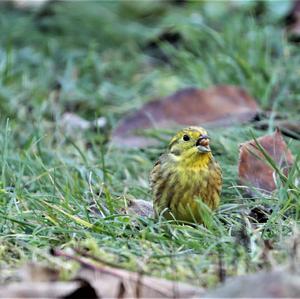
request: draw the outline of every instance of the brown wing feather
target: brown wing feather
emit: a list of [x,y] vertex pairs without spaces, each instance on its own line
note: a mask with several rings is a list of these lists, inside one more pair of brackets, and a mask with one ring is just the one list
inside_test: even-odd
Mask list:
[[152,190],[153,202],[154,210],[156,215],[157,215],[169,205],[170,196],[163,196],[167,194],[165,192],[169,178],[169,174],[167,171],[167,174],[163,168],[164,163],[167,158],[167,154],[163,154],[155,164],[150,174],[150,185]]
[[152,190],[159,179],[161,174],[161,162],[159,159],[154,165],[154,166],[150,173],[150,186]]
[[218,163],[214,161],[213,162],[210,167],[210,173],[208,183],[208,187],[207,189],[209,201],[211,202],[211,207],[214,209],[218,207],[219,206],[220,196],[222,185],[222,172],[220,167]]

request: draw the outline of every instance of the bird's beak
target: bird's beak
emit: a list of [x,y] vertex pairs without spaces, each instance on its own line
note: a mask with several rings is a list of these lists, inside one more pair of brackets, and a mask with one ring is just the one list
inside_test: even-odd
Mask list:
[[209,139],[207,135],[203,135],[197,140],[196,145],[197,148],[200,153],[206,153],[211,152],[211,150],[209,144]]

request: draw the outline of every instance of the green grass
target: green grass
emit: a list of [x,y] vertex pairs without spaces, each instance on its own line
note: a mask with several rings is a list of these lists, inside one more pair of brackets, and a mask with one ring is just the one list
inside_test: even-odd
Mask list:
[[[230,84],[242,86],[254,97],[262,108],[293,120],[300,114],[299,64],[300,60],[299,48],[287,41],[280,19],[267,4],[262,16],[254,17],[253,4],[237,6],[233,11],[223,2],[216,3],[211,11],[211,4],[200,2],[177,6],[169,2],[142,3],[134,2],[54,3],[50,16],[39,17],[37,12],[18,11],[1,4],[0,29],[0,107],[1,111],[0,152],[0,247],[1,267],[14,267],[30,260],[43,260],[55,265],[56,261],[46,252],[52,247],[86,247],[108,262],[135,271],[189,282],[201,286],[214,286],[218,281],[218,264],[221,256],[228,275],[236,275],[259,270],[262,265],[263,240],[270,239],[274,242],[277,263],[287,262],[289,252],[286,240],[299,224],[299,187],[290,184],[299,176],[299,140],[286,138],[289,147],[298,158],[287,182],[280,183],[277,192],[270,196],[262,195],[254,199],[242,198],[242,190],[237,185],[238,144],[252,138],[252,132],[258,137],[274,130],[274,121],[272,112],[268,121],[270,125],[269,131],[255,130],[254,123],[225,128],[217,128],[212,131],[214,152],[223,169],[224,181],[221,207],[215,215],[207,215],[209,223],[208,229],[199,225],[192,227],[164,221],[125,215],[119,211],[130,198],[151,200],[148,176],[154,162],[164,149],[167,141],[161,140],[158,147],[139,150],[111,147],[108,142],[112,130],[123,115],[135,109],[153,98],[170,94],[180,88],[191,86],[204,88],[217,84]],[[66,136],[59,124],[64,111],[71,111],[91,120],[104,115],[109,123],[108,128],[102,131]],[[162,41],[160,51],[169,58],[167,62],[147,51],[147,43],[169,28],[181,34],[181,41],[176,47]],[[251,207],[266,205],[274,210],[267,223],[251,226],[247,214]],[[61,89],[58,97],[54,87],[60,81]],[[59,265],[68,270],[68,264]]]

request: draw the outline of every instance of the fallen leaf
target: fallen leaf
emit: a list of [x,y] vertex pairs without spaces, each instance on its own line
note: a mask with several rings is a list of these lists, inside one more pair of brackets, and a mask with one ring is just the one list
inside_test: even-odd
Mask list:
[[285,270],[275,270],[268,272],[262,272],[250,275],[241,276],[231,279],[223,285],[207,293],[203,298],[300,298],[300,278],[299,274],[289,272]]
[[[276,188],[276,178],[274,169],[269,165],[261,151],[258,148],[254,140],[250,140],[240,145],[239,161],[238,168],[238,176],[240,183],[249,187],[245,190],[252,196],[256,193],[255,189],[265,192],[273,192]],[[293,163],[293,157],[284,140],[279,130],[277,130],[274,134],[261,137],[257,139],[257,141],[273,160],[281,170],[283,170],[286,175],[288,173],[288,169]]]
[[22,282],[20,283],[12,283],[4,286],[0,286],[0,298],[63,298],[76,291],[81,287],[81,282]]
[[259,110],[258,106],[254,99],[247,94],[243,89],[231,86],[218,86],[207,89],[187,88],[179,91],[172,95],[165,98],[147,103],[134,113],[122,119],[112,135],[112,143],[118,146],[143,147],[155,144],[155,140],[138,135],[140,130],[152,128],[173,128],[177,126],[199,125],[204,126],[221,126],[248,121],[253,119]]
[[[66,296],[66,299],[69,295],[82,290],[87,290],[87,283],[79,280],[75,281],[59,281],[59,271],[43,265],[31,262],[22,266],[21,268],[16,270],[14,274],[9,279],[11,282],[4,285],[0,285],[0,298],[62,298]],[[91,295],[91,292],[87,293]]]
[[126,270],[110,268],[110,273],[103,272],[100,270],[94,271],[83,269],[79,272],[78,277],[87,279],[91,285],[96,291],[99,298],[167,298],[185,298],[198,297],[204,294],[204,290],[184,283],[151,277],[136,273],[126,271]]
[[59,277],[59,271],[42,265],[30,262],[31,263],[26,264],[18,270],[16,274],[22,282],[42,282],[57,281]]
[[0,298],[98,298],[96,292],[88,282],[84,279],[77,279],[70,281],[59,281],[59,271],[44,265],[30,262],[30,263],[24,265],[19,269],[16,270],[13,276],[9,277],[10,284],[0,285]]
[[81,269],[76,277],[89,283],[96,291],[98,298],[189,298],[202,296],[205,293],[203,289],[188,284],[142,275],[142,273],[131,272],[126,270],[110,267],[97,262],[97,258],[93,259],[71,254],[58,250],[54,250],[54,255],[67,258],[76,261],[81,264],[82,268]]

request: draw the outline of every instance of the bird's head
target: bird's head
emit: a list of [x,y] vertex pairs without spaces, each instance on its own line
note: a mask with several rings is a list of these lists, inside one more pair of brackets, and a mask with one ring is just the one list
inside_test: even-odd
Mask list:
[[210,155],[211,150],[209,144],[209,138],[207,132],[203,128],[199,127],[189,127],[179,131],[171,140],[169,144],[169,152],[177,156],[186,156],[186,157],[194,155]]

